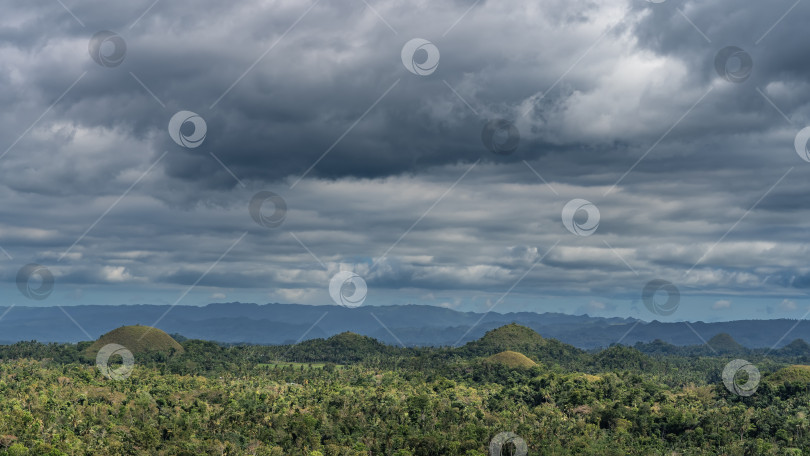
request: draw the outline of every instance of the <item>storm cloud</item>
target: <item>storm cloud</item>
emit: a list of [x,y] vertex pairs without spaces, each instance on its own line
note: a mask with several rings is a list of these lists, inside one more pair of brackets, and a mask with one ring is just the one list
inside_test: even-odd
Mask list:
[[[52,270],[57,285],[45,304],[150,302],[196,304],[223,299],[331,304],[328,281],[340,270],[354,271],[369,284],[367,304],[426,303],[465,309],[560,311],[661,318],[638,311],[642,288],[653,278],[673,282],[681,292],[682,307],[674,319],[802,316],[807,307],[810,199],[806,198],[810,164],[793,146],[797,133],[808,125],[810,5],[779,0],[771,2],[609,0],[600,2],[392,1],[137,1],[120,4],[70,1],[33,3],[8,1],[0,22],[0,138],[0,248],[0,274],[7,303],[29,304],[14,282],[21,266],[36,262]],[[261,190],[280,195],[287,207],[282,225],[271,228],[257,224],[249,212],[250,199]],[[576,198],[598,207],[598,224],[591,235],[572,232],[562,221],[563,207]],[[403,64],[402,47],[414,38],[436,46],[438,65],[417,75]],[[188,123],[172,139],[169,119],[185,110],[205,121],[205,138],[189,147],[176,137],[195,133]],[[570,226],[597,222],[578,210]],[[434,47],[422,47],[412,57],[420,65]]]

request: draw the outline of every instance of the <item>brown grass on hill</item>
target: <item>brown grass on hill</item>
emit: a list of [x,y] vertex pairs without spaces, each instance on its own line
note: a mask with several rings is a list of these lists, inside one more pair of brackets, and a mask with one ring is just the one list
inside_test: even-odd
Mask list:
[[508,350],[488,357],[483,361],[486,363],[503,365],[511,368],[529,368],[537,365],[537,363],[519,352],[511,351]]
[[134,326],[123,326],[115,329],[103,335],[87,349],[86,353],[91,356],[95,356],[101,348],[108,344],[115,343],[123,346],[134,354],[148,352],[169,352],[173,351],[181,354],[184,350],[182,346],[170,336],[162,330],[146,326],[136,325]]

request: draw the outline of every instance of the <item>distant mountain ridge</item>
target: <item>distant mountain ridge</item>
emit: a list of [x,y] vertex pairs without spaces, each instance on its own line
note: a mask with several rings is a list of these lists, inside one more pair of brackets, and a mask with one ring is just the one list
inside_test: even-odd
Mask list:
[[[735,352],[737,344],[750,348],[785,346],[797,339],[810,340],[810,325],[796,325],[796,320],[742,320],[716,323],[694,322],[687,325],[682,322],[666,323],[657,321],[647,322],[630,318],[608,318],[552,313],[517,312],[513,313],[489,313],[461,312],[445,308],[423,305],[367,306],[356,308],[283,304],[216,303],[205,306],[175,306],[156,327],[170,334],[180,334],[184,337],[230,343],[287,344],[350,332],[371,337],[390,345],[423,346],[454,346],[482,338],[488,331],[514,322],[532,329],[547,339],[555,339],[583,349],[606,347],[621,341],[625,346],[640,342],[649,343],[657,340],[677,346],[697,345],[723,334],[728,335],[712,341],[722,351]],[[92,339],[123,325],[152,325],[171,307],[167,305],[125,305],[121,306],[79,305],[64,308],[91,337],[76,325],[57,307],[0,307],[0,314],[6,313],[0,324],[0,342],[9,343],[24,340],[37,340],[43,342],[75,342]]]

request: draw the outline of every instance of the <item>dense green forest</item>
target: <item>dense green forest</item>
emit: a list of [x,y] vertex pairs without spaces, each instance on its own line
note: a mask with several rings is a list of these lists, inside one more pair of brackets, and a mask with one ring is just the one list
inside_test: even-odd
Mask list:
[[[133,348],[135,363],[127,378],[110,379],[95,365],[100,343],[54,344],[23,342],[0,347],[0,455],[303,455],[490,456],[492,439],[508,431],[525,443],[529,455],[810,455],[810,371],[807,346],[801,340],[778,350],[749,350],[723,336],[702,347],[677,347],[661,343],[618,346],[588,353],[513,324],[491,331],[482,339],[457,348],[399,348],[349,333],[290,346],[227,345],[178,337],[161,346],[165,333],[156,330],[136,348],[134,339],[118,341]],[[725,380],[724,369],[734,359],[746,359],[762,376],[754,379],[750,371],[732,380],[731,389]],[[521,453],[517,439],[502,444],[502,455]],[[755,384],[755,391],[740,395],[733,385]],[[116,340],[106,334],[103,343]]]

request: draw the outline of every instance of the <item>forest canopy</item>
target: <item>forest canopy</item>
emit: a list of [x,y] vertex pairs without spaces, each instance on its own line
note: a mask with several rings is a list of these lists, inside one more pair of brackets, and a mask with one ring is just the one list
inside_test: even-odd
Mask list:
[[[457,348],[400,348],[350,333],[284,346],[229,345],[197,340],[182,340],[158,350],[135,350],[131,370],[121,370],[125,356],[114,355],[108,360],[110,372],[123,372],[122,378],[110,378],[87,354],[93,343],[45,344],[27,341],[0,347],[0,455],[305,455],[482,456],[519,453],[524,444],[528,455],[593,455],[706,454],[801,455],[810,447],[810,362],[798,343],[784,351],[748,350],[725,337],[720,339],[731,354],[656,343],[631,347],[619,345],[588,353],[513,324],[489,332],[481,339]],[[758,377],[751,395],[744,389],[755,371]],[[743,362],[729,381],[723,370]]]

